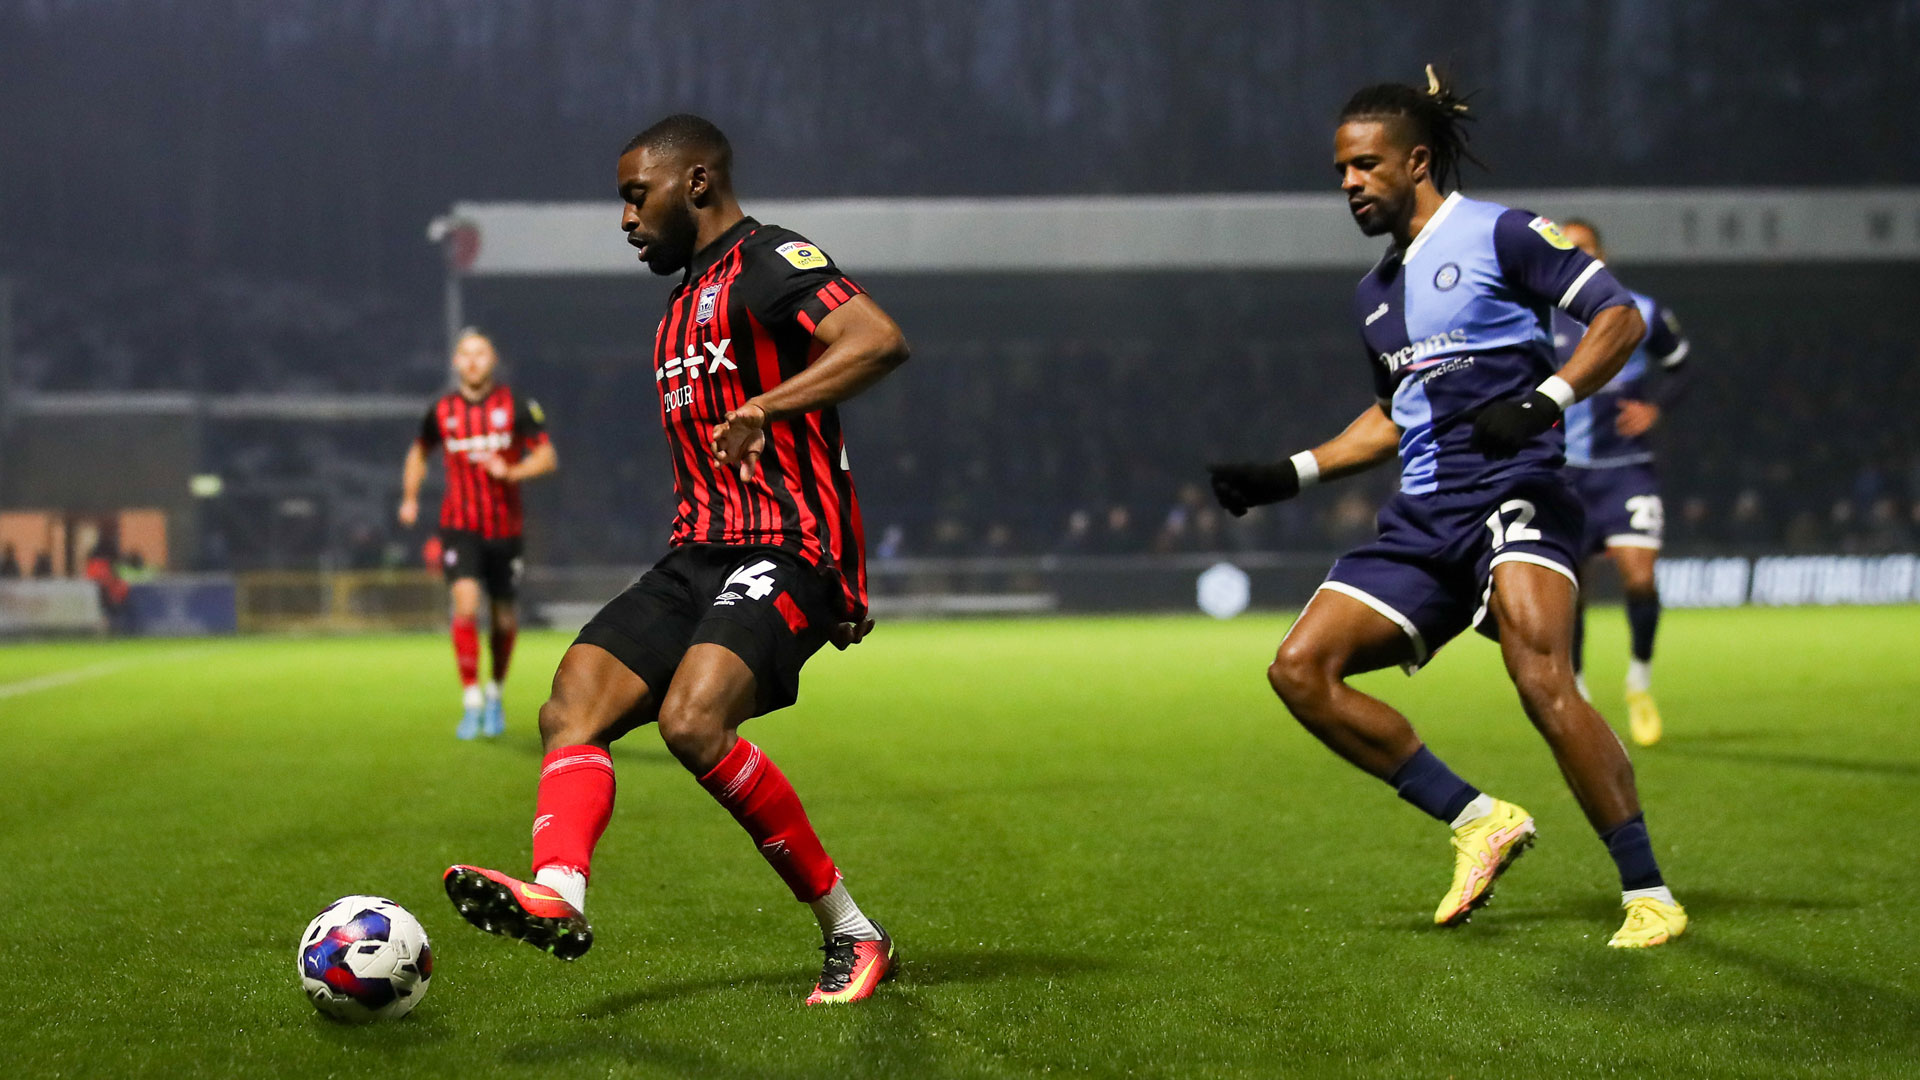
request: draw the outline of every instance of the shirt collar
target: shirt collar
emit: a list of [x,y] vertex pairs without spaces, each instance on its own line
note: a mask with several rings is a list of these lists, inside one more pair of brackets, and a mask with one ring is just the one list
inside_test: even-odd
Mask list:
[[1456,190],[1448,195],[1440,206],[1410,243],[1400,259],[1403,265],[1411,261],[1429,237],[1434,235],[1447,217],[1464,197]]
[[752,216],[745,216],[691,258],[683,282],[683,286],[705,275],[715,264],[747,235],[761,226]]

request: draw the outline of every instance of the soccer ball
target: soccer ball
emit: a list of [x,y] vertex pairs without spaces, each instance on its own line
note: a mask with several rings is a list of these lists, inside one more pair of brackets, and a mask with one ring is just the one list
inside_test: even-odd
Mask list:
[[311,921],[301,938],[296,960],[303,988],[317,1009],[333,1020],[352,1023],[405,1016],[425,994],[432,972],[433,960],[428,937],[420,922],[407,910],[387,898],[365,895],[350,895],[334,901]]

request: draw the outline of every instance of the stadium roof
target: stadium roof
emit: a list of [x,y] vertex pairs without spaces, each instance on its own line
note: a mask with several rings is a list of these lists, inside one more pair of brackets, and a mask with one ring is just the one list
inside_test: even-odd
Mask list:
[[[974,199],[749,200],[745,208],[757,218],[797,229],[861,272],[1105,271],[1346,269],[1361,272],[1378,258],[1383,244],[1355,231],[1337,194],[1224,194],[1220,195]],[[1761,263],[1847,261],[1920,261],[1920,187],[1836,189],[1579,189],[1472,192],[1481,197],[1558,216],[1590,218],[1603,229],[1612,256],[1637,263]],[[618,232],[620,203],[460,202],[429,233],[445,238],[456,273],[478,277],[631,275],[645,272]]]

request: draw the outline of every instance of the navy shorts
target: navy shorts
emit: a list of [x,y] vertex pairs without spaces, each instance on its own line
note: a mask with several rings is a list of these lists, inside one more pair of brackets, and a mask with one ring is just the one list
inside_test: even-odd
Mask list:
[[828,639],[835,622],[837,587],[812,565],[788,550],[759,546],[684,545],[676,547],[590,620],[575,641],[604,648],[648,684],[655,701],[663,701],[678,665],[692,644],[715,643],[739,656],[756,678],[756,716],[794,704],[802,666]]
[[1559,474],[1531,474],[1485,491],[1394,496],[1378,515],[1379,537],[1339,558],[1319,588],[1352,596],[1394,622],[1407,634],[1412,646],[1409,674],[1425,663],[1439,648],[1472,625],[1493,637],[1498,631],[1489,618],[1493,566],[1518,560],[1548,567],[1578,585],[1576,569],[1585,520],[1579,503]]
[[1610,547],[1633,547],[1657,550],[1662,546],[1664,512],[1655,471],[1650,462],[1606,468],[1568,467],[1565,471],[1569,484],[1585,508],[1587,524],[1581,555],[1586,558]]

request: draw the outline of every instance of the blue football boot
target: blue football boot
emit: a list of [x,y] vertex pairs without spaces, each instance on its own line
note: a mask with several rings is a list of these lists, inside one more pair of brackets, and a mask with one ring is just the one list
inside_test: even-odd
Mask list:
[[504,709],[502,696],[496,692],[486,696],[483,709],[482,733],[489,738],[501,736],[504,731]]
[[484,720],[485,702],[479,688],[475,686],[469,688],[463,699],[463,713],[462,718],[456,730],[456,737],[462,740],[472,740],[481,734]]

